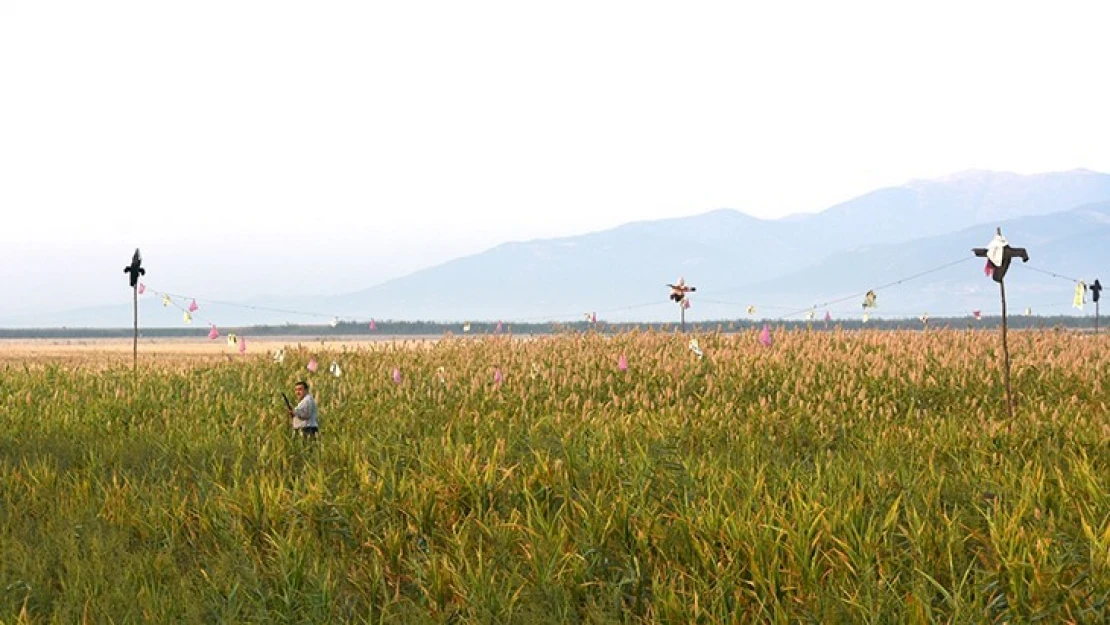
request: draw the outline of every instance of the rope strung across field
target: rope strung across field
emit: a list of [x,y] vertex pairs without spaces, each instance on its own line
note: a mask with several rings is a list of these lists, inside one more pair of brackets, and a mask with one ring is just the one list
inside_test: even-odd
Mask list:
[[[747,303],[724,301],[702,297],[698,298],[698,302],[703,303],[715,304],[729,306],[751,306],[755,307],[757,305]],[[791,310],[792,307],[778,305],[762,304],[757,307],[761,309],[782,310]]]
[[[180,296],[158,291],[148,287],[146,288],[153,294],[161,296],[170,296],[163,300],[178,309],[184,314],[188,314],[192,320],[194,319],[210,326],[216,325],[195,311],[191,311],[186,307],[181,305],[172,298],[179,297],[183,299],[191,299],[183,296]],[[193,301],[196,301],[194,297]]]
[[971,260],[975,257],[972,256],[964,256],[958,259],[933,268],[882,285],[859,293],[832,300],[790,312],[782,315],[776,318],[780,320],[818,308],[822,308],[865,296],[869,292],[875,292],[913,280]]
[[[787,310],[773,319],[781,320],[863,297],[869,292],[876,292],[900,285],[972,260],[972,256],[962,256],[957,259],[883,284],[876,287],[802,308],[794,308],[778,305],[746,303],[700,297],[701,302],[714,305],[756,308],[763,310]],[[241,309],[331,320],[333,326],[340,320],[341,315],[239,303],[173,293],[146,287],[151,293],[162,297],[184,313],[189,312],[193,318],[209,325],[215,324],[180,305],[176,300],[193,301]],[[583,312],[575,312],[506,318],[504,322],[515,322],[556,321],[566,319],[581,319]],[[591,312],[597,314],[624,312],[671,304],[667,301],[652,301],[636,304],[609,308]],[[1081,280],[1055,272],[1041,269],[1024,262],[1021,266],[1029,270],[1078,284]],[[1055,304],[1046,304],[1037,308],[1055,307]]]
[[[322,313],[317,313],[278,308],[260,306],[216,300],[198,297],[194,297],[155,290],[148,287],[151,292],[160,296],[164,295],[170,297],[172,302],[172,298],[177,298],[238,308],[295,315],[326,318],[333,318],[336,316]],[[176,301],[173,305],[177,306]]]
[[[575,312],[577,313],[549,314],[536,316],[507,318],[503,321],[512,322],[525,322],[541,320],[556,320],[566,318],[581,318],[584,312]],[[638,304],[618,307],[594,311],[590,312],[597,313],[605,313],[620,312],[664,305],[672,305],[667,301],[655,301]]]
[[1081,280],[1050,271],[1044,270],[1031,266],[1028,263],[1024,263],[1020,266],[1026,269],[1053,277],[1069,281],[1075,283],[1081,282]]

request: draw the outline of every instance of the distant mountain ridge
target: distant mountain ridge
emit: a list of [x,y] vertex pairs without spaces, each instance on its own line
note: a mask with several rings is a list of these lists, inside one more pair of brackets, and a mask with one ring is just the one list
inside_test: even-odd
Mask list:
[[[1006,226],[1023,218],[1057,214],[1088,205],[1088,225],[1097,224],[1097,202],[1110,200],[1110,175],[1081,170],[1028,176],[989,172],[967,172],[936,181],[914,181],[900,187],[881,189],[815,214],[784,220],[763,220],[724,208],[688,218],[629,223],[610,230],[573,237],[507,244],[328,301],[331,307],[350,315],[360,310],[377,310],[383,318],[457,319],[538,318],[604,309],[615,319],[669,319],[675,316],[663,285],[681,275],[702,291],[693,297],[694,304],[718,292],[741,296],[754,305],[770,300],[788,307],[835,299],[825,284],[871,284],[860,272],[882,262],[883,253],[892,258],[918,240],[932,241],[910,262],[891,261],[889,280],[914,273],[898,267],[928,267],[968,253],[971,245],[985,245],[996,225]],[[952,293],[920,298],[912,308],[969,306],[969,298],[954,299]],[[1083,260],[1093,266],[1107,266],[1110,256],[1093,246]],[[719,305],[690,315],[739,316],[742,312]],[[841,273],[832,276],[821,266],[833,259],[844,259]],[[952,289],[978,292],[980,284],[951,285]],[[762,287],[778,280],[784,287],[772,290]],[[659,305],[638,307],[656,297]],[[1075,214],[1065,218],[1080,227]],[[1012,240],[1020,241],[1020,227]],[[985,307],[991,302],[970,302]]]
[[[1110,268],[1110,175],[1084,170],[1033,175],[975,171],[873,191],[818,213],[775,220],[760,219],[725,208],[690,217],[636,222],[578,236],[505,243],[481,253],[457,259],[354,292],[330,297],[256,299],[251,309],[230,305],[208,305],[199,312],[221,325],[325,323],[331,314],[344,318],[447,321],[466,320],[578,320],[588,311],[616,321],[675,319],[678,310],[667,299],[666,284],[682,276],[696,287],[688,319],[744,318],[747,304],[758,306],[760,316],[810,306],[909,275],[967,255],[968,262],[880,293],[879,314],[904,315],[991,307],[998,293],[971,259],[970,246],[984,246],[999,225],[1014,244],[1030,247],[1031,265],[1092,274]],[[113,306],[0,322],[4,327],[116,327],[129,325],[130,305]],[[1039,293],[1054,307],[1074,284],[1030,271],[1014,270],[1007,286],[1018,300],[1026,293]],[[149,299],[142,301],[142,322],[150,327],[180,326],[181,313]],[[856,314],[858,304],[836,308],[839,314]],[[318,313],[317,317],[293,316],[282,309]]]
[[[1016,314],[1029,307],[1039,314],[1069,314],[1074,290],[1076,283],[1040,272],[1050,272],[1092,283],[1101,269],[1110,272],[1110,200],[1061,212],[976,225],[957,232],[917,239],[901,243],[862,248],[832,255],[817,265],[776,280],[749,285],[744,291],[752,298],[802,308],[894,282],[953,262],[957,264],[886,288],[878,293],[879,306],[873,313],[879,315],[914,316],[927,313],[937,316],[957,316],[978,309],[991,312],[998,308],[998,285],[984,276],[982,259],[972,257],[969,249],[986,245],[993,233],[993,225],[997,223],[1011,242],[1029,249],[1030,263],[1015,262],[1007,276],[1008,298]],[[862,299],[830,307],[835,311],[860,314]],[[821,285],[816,300],[794,286],[802,283]]]

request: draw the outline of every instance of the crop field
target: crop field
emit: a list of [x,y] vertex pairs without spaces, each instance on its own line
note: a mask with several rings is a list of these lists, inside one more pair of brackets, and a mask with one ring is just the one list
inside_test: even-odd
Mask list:
[[[0,368],[0,623],[256,622],[757,623],[1110,622],[1110,370],[1107,337],[1038,330],[1010,333],[1016,418],[1006,419],[999,336],[992,332],[954,330],[825,332],[779,330],[769,348],[753,332],[680,334],[648,332],[566,334],[523,341],[500,336],[413,343],[288,345],[279,364],[259,345],[244,354],[141,350],[136,372],[127,349],[6,350]],[[315,442],[293,438],[280,395],[306,378],[320,405],[321,434]],[[704,358],[687,347],[695,335]]]

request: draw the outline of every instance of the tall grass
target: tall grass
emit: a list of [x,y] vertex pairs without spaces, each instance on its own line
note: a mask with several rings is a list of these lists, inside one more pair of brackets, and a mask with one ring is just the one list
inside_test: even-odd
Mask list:
[[[705,359],[686,349],[686,337],[655,333],[569,335],[525,341],[496,338],[442,341],[432,348],[328,352],[301,346],[278,365],[262,356],[206,365],[144,367],[6,366],[0,386],[0,600],[1,622],[738,622],[1106,622],[1110,617],[1110,423],[1105,339],[1058,333],[1019,333],[1013,337],[1017,419],[1005,421],[996,336],[961,331],[818,333],[779,331],[773,349],[758,344],[754,333],[698,335]],[[320,403],[322,434],[314,443],[290,437],[278,392],[307,376]],[[344,366],[341,379],[322,373],[333,358]],[[303,370],[312,357],[321,362],[319,375]]]

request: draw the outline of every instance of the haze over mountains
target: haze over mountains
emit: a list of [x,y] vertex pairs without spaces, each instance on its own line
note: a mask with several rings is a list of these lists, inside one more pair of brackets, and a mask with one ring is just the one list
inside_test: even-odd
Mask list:
[[[199,302],[203,319],[224,326],[322,322],[334,314],[342,319],[576,321],[589,311],[613,321],[677,319],[678,310],[667,299],[666,284],[681,276],[698,288],[687,316],[691,320],[750,318],[745,307],[755,305],[757,318],[773,317],[844,298],[842,302],[817,307],[821,316],[828,309],[834,317],[859,316],[861,303],[850,296],[880,286],[878,316],[959,316],[978,308],[993,315],[998,309],[997,285],[983,276],[981,259],[974,259],[969,248],[985,245],[999,225],[1012,244],[1029,248],[1030,265],[1014,267],[1007,277],[1008,300],[1014,313],[1030,306],[1037,315],[1080,313],[1070,308],[1074,283],[1043,271],[1091,281],[1110,275],[1110,175],[1084,170],[1034,175],[974,171],[877,190],[817,213],[776,220],[759,219],[725,208],[692,217],[626,224],[616,228],[571,237],[507,243],[354,292],[315,298],[263,298],[226,304]],[[131,319],[130,305],[83,309],[0,321],[2,327],[128,327]],[[181,327],[181,311],[162,307],[160,299],[148,295],[141,299],[141,323],[148,327]],[[318,313],[318,318],[287,311]],[[925,271],[924,276],[892,284]]]

